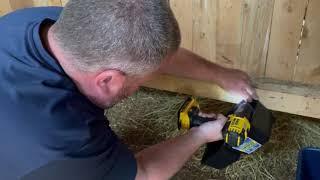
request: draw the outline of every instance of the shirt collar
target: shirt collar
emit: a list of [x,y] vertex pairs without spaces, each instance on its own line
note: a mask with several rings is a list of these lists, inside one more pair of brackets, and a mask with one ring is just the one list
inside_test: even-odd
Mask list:
[[47,51],[43,45],[41,40],[40,33],[40,29],[41,25],[47,21],[57,21],[49,18],[47,18],[43,20],[35,25],[32,31],[33,42],[37,51],[38,55],[39,55],[42,62],[43,63],[47,65],[50,69],[58,72],[61,74],[66,75],[65,71],[63,69],[56,59]]

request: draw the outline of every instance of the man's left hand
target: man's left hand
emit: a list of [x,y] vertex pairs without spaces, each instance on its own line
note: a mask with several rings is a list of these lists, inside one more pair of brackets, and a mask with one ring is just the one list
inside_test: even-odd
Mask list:
[[230,93],[242,96],[243,98],[244,99],[250,102],[253,99],[258,99],[255,88],[252,85],[250,77],[244,72],[240,70],[235,69],[223,68],[222,73],[221,71],[220,77],[217,83],[225,90]]

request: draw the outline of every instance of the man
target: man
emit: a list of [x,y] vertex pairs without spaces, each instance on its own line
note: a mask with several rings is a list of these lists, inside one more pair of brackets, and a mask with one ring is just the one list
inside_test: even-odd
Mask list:
[[0,139],[1,143],[0,154],[0,179],[6,180],[17,179],[77,179],[131,179],[146,180],[167,179],[174,175],[202,144],[222,139],[221,130],[226,120],[222,115],[218,115],[216,120],[195,128],[183,135],[150,147],[134,155],[120,141],[109,127],[104,115],[104,109],[135,92],[142,83],[158,73],[170,74],[214,82],[227,90],[241,95],[248,100],[255,97],[255,93],[246,74],[237,70],[227,69],[211,63],[180,47],[180,34],[178,26],[166,0],[71,0],[64,9],[56,7],[31,8],[17,11],[0,18],[0,103],[2,107],[0,114]]

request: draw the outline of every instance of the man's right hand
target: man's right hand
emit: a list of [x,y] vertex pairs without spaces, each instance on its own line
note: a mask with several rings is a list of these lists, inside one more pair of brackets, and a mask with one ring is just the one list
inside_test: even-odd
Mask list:
[[213,121],[205,123],[198,127],[193,128],[189,131],[182,135],[155,145],[145,149],[136,154],[136,157],[138,168],[136,180],[149,180],[147,179],[157,180],[170,179],[178,170],[182,168],[185,163],[190,157],[199,147],[208,142],[216,141],[222,139],[222,134],[221,132],[227,119],[222,115],[217,115],[217,118],[215,114],[202,114],[201,116],[218,119]]
[[219,113],[216,117],[214,114],[207,115],[203,114],[201,115],[207,117],[212,118],[216,118],[216,120],[205,123],[200,126],[195,128],[199,136],[201,136],[205,141],[206,142],[210,142],[217,141],[223,139],[222,130],[227,120],[228,119],[224,116],[220,114]]

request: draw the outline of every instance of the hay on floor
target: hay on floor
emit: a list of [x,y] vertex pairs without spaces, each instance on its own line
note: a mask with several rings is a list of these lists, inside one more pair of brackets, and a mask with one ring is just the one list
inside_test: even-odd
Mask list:
[[[242,157],[241,160],[223,170],[217,170],[201,165],[200,162],[204,148],[202,147],[173,179],[180,180],[190,180],[197,179],[201,180],[216,179],[295,179],[298,150],[304,147],[320,147],[320,120],[277,112],[273,112],[277,120],[274,126],[272,136],[269,143],[268,143],[252,155]],[[180,95],[172,93],[144,88],[131,97],[118,104],[105,112],[113,129],[124,142],[135,152],[162,141],[168,138],[176,136],[182,133],[177,130],[177,112],[186,97],[185,95]],[[232,105],[228,103],[201,98],[198,98],[202,109],[209,112],[223,113],[227,111]]]

